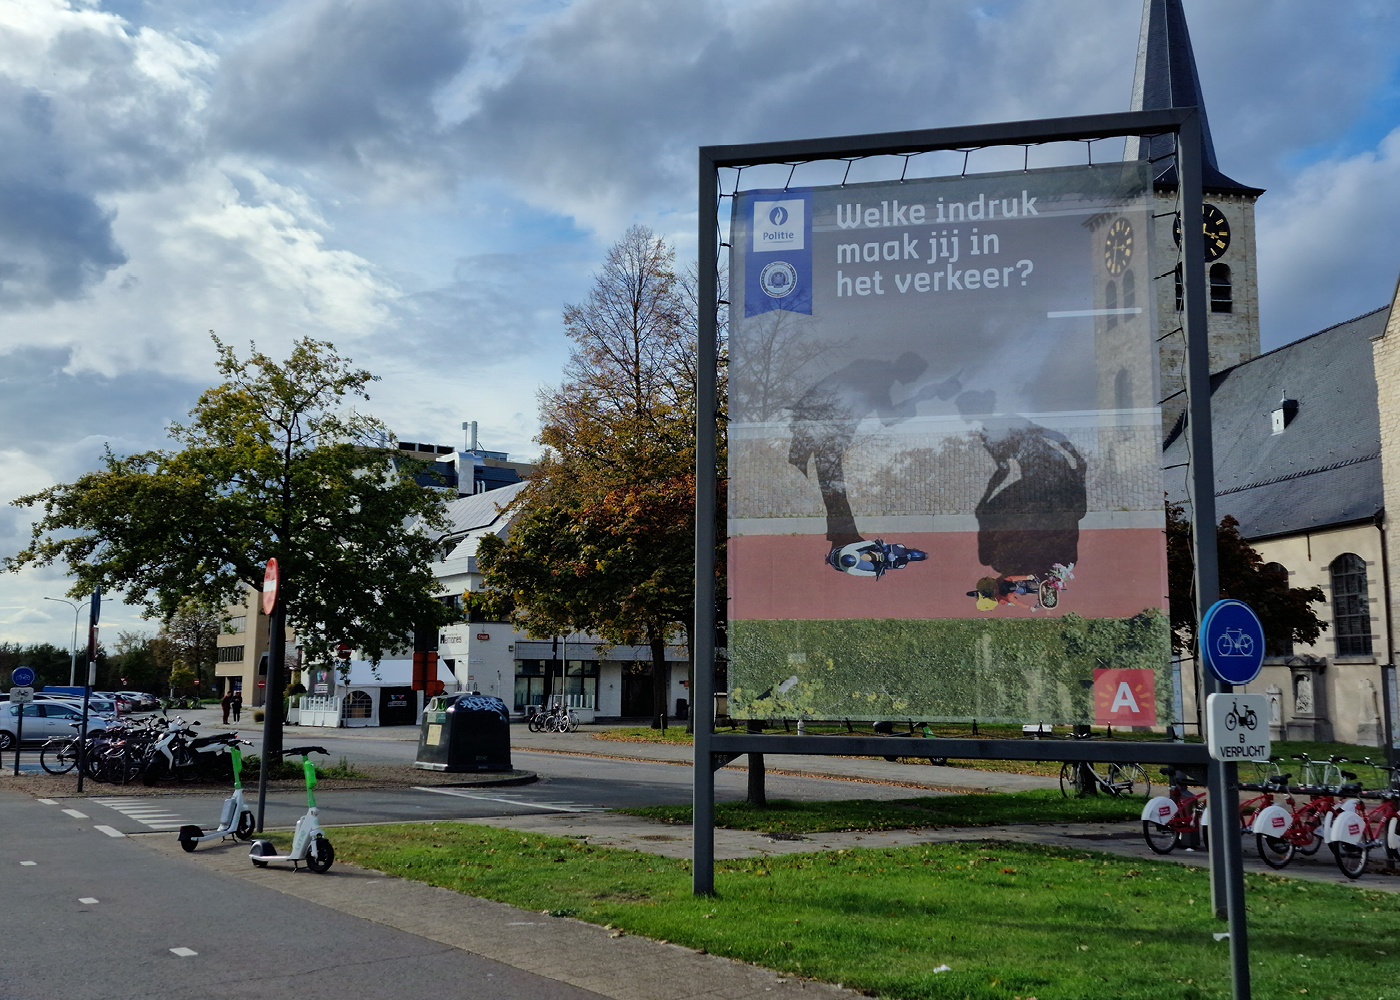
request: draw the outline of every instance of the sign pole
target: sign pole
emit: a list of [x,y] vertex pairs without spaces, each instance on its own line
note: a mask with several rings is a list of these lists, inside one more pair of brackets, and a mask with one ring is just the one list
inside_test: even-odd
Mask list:
[[714,896],[714,782],[711,749],[714,715],[714,650],[716,610],[715,589],[717,490],[717,468],[718,258],[719,242],[716,221],[719,197],[717,167],[707,147],[699,150],[699,286],[696,429],[694,622],[691,654],[694,666],[693,717],[693,895]]
[[[1219,599],[1219,586],[1209,358],[1204,261],[1201,118],[1199,112],[1183,123],[1178,134],[1177,159],[1182,240],[1183,322],[1187,345],[1187,405],[1191,462],[1189,482],[1192,507],[1192,537],[1198,644],[1208,609]],[[1208,764],[1208,800],[1215,805],[1216,822],[1210,827],[1212,904],[1216,915],[1229,920],[1233,1000],[1249,1000],[1250,994],[1241,841],[1237,828],[1238,804],[1237,765],[1213,760]],[[1206,667],[1197,648],[1198,706],[1206,694],[1231,693],[1233,687],[1218,680]]]
[[95,680],[95,663],[101,599],[100,589],[95,589],[90,600],[90,622],[88,642],[88,669],[84,693],[79,739],[77,792],[82,793],[84,785],[87,743],[88,719],[92,686]]
[[281,691],[280,677],[282,656],[285,652],[285,630],[282,625],[284,610],[279,596],[280,580],[277,559],[270,558],[266,566],[262,596],[262,607],[269,620],[269,661],[265,692],[263,732],[257,803],[256,829],[260,834],[264,828],[265,806],[271,751],[280,751]]

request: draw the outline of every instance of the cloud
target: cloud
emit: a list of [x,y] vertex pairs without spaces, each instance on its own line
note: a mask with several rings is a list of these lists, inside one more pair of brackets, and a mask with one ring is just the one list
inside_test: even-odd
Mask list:
[[469,53],[470,6],[448,0],[420,0],[410,6],[388,0],[319,0],[289,6],[253,38],[229,52],[221,64],[214,100],[211,132],[226,147],[297,163],[327,167],[343,175],[362,172],[400,193],[405,188],[451,184],[449,146],[442,143],[433,101],[436,91],[460,71]]
[[1322,161],[1300,172],[1285,191],[1275,191],[1260,201],[1258,211],[1258,247],[1262,322],[1266,350],[1388,303],[1400,268],[1400,234],[1394,222],[1400,215],[1400,131],[1398,127],[1381,142],[1377,150],[1342,159]]

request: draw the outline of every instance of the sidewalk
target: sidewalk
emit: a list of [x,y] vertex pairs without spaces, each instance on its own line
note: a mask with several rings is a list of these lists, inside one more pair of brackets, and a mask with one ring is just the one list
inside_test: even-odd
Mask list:
[[679,946],[619,932],[572,918],[555,917],[387,875],[340,861],[324,876],[275,868],[253,869],[244,846],[184,854],[172,836],[152,834],[130,838],[162,856],[165,864],[218,872],[351,915],[618,1000],[838,1000],[860,995],[829,984],[781,976],[774,971]]

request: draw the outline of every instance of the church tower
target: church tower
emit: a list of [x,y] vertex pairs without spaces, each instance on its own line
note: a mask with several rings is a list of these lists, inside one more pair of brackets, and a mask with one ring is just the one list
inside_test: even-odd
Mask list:
[[[1181,0],[1145,0],[1130,111],[1197,106],[1200,110],[1204,157],[1203,182],[1206,237],[1206,285],[1209,290],[1208,325],[1211,372],[1221,371],[1257,356],[1260,351],[1254,204],[1264,190],[1245,186],[1219,171]],[[1174,220],[1178,218],[1178,183],[1174,160],[1175,136],[1129,138],[1124,159],[1149,159],[1154,163],[1156,215],[1154,252],[1164,277],[1155,277],[1164,435],[1185,409],[1185,341],[1182,326],[1180,265],[1174,281],[1171,265],[1179,256]]]

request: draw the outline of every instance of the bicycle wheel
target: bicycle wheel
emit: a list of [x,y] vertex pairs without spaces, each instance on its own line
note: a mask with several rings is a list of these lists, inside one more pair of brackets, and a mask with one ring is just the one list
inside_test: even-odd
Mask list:
[[1297,831],[1290,829],[1289,833],[1297,851],[1302,854],[1308,856],[1315,855],[1323,844],[1323,839],[1317,834],[1318,822],[1296,824],[1302,829]]
[[1068,763],[1063,763],[1059,775],[1059,785],[1063,796],[1067,798],[1079,795],[1077,765]]
[[1171,853],[1177,845],[1177,834],[1175,830],[1168,826],[1148,820],[1143,822],[1143,832],[1146,843],[1153,852],[1160,855],[1165,855]]
[[1138,764],[1111,764],[1108,769],[1105,784],[1110,793],[1115,796],[1134,795],[1151,796],[1151,783],[1146,771]]
[[568,727],[567,731],[572,732],[576,732],[579,725],[579,721],[577,716],[571,713],[568,717]]
[[1332,847],[1338,867],[1348,878],[1355,879],[1359,878],[1366,868],[1368,851],[1367,847],[1341,842],[1333,842]]
[[527,727],[530,732],[537,733],[541,731],[542,716],[537,712],[527,720]]
[[1261,833],[1256,835],[1256,843],[1259,856],[1269,866],[1276,869],[1281,869],[1287,866],[1294,857],[1295,847],[1292,843],[1285,839],[1272,837]]
[[41,750],[40,761],[42,767],[47,773],[57,775],[65,774],[73,769],[76,764],[77,758],[76,750],[71,741],[65,741],[59,744],[47,745]]

